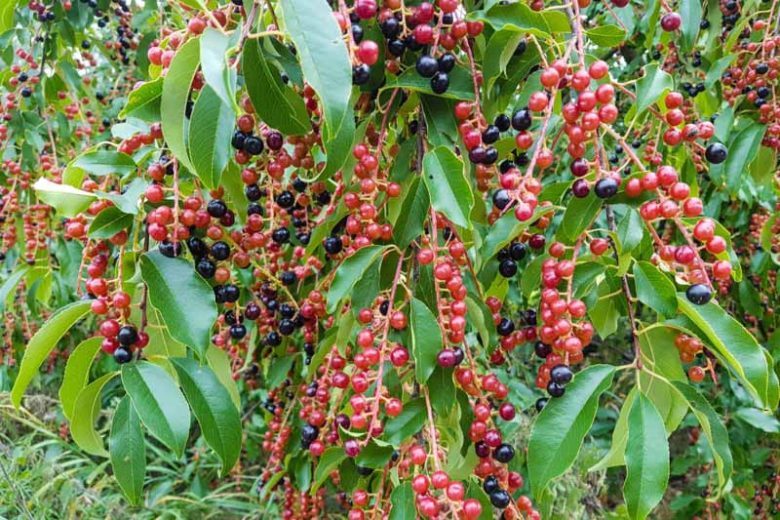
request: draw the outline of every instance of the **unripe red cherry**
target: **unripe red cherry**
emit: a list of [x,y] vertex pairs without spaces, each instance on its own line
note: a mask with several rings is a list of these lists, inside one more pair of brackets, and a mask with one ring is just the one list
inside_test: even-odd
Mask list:
[[591,64],[588,71],[591,78],[597,80],[603,78],[609,72],[609,68],[607,63],[602,60],[598,60]]
[[664,99],[664,103],[667,109],[674,109],[680,107],[683,103],[684,99],[681,93],[674,91],[668,93]]
[[706,245],[706,249],[713,254],[719,254],[726,250],[727,246],[727,243],[723,237],[719,236],[714,236]]
[[375,64],[378,60],[379,56],[379,48],[376,42],[369,40],[363,40],[358,47],[357,54],[358,58],[365,64],[370,66]]
[[407,350],[401,346],[397,346],[391,351],[390,356],[391,363],[396,367],[400,367],[407,363],[409,359],[409,354]]
[[445,471],[439,470],[433,473],[431,477],[431,483],[435,489],[442,489],[446,487],[449,483],[449,477]]
[[357,0],[355,8],[355,14],[361,19],[368,19],[374,17],[376,13],[377,9],[377,5],[375,0]]
[[546,93],[539,91],[532,93],[529,99],[528,106],[532,111],[541,112],[547,107],[549,98]]
[[713,238],[715,234],[715,227],[714,222],[710,219],[706,219],[706,218],[699,221],[694,227],[693,231],[694,237],[698,240],[702,242],[707,242]]
[[425,475],[417,475],[412,482],[412,487],[415,493],[422,495],[427,493],[430,483],[428,477]]
[[663,30],[667,32],[676,31],[681,25],[682,20],[679,14],[675,12],[669,12],[662,17],[661,22],[661,26]]
[[552,88],[556,86],[560,80],[560,76],[557,70],[553,67],[547,67],[542,73],[540,77],[540,83],[547,88]]
[[482,511],[482,507],[480,502],[476,499],[467,499],[463,504],[463,515],[466,520],[475,520],[481,516]]

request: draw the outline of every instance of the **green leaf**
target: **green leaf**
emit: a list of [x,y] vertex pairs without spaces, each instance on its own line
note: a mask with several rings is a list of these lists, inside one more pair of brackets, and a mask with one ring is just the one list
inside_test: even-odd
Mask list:
[[195,169],[190,163],[186,140],[186,123],[186,106],[188,102],[191,85],[199,66],[199,50],[200,40],[196,38],[191,38],[178,49],[172,61],[163,83],[160,109],[163,135],[170,150],[179,162],[191,170]]
[[[232,376],[231,360],[226,352],[215,346],[211,345],[206,353],[206,359],[208,364],[224,387],[227,389],[230,394],[231,399],[239,412],[241,408],[241,400],[236,383]],[[178,357],[184,357],[183,352]]]
[[411,483],[407,481],[400,485],[395,487],[392,492],[390,497],[391,507],[388,520],[405,520],[415,518],[416,514],[414,494]]
[[396,417],[389,419],[386,423],[383,436],[387,442],[397,447],[400,443],[414,435],[420,431],[425,423],[427,418],[424,398],[419,398],[405,403],[402,412]]
[[728,53],[727,55],[719,59],[708,68],[704,84],[708,89],[712,87],[721,80],[723,74],[731,65],[737,54],[733,53]]
[[668,485],[669,471],[669,448],[663,421],[652,402],[640,392],[636,396],[630,409],[628,421],[628,438],[625,456],[627,473],[623,491],[629,515],[633,519],[644,519],[661,500]]
[[146,448],[140,419],[128,396],[124,396],[120,401],[113,418],[109,438],[109,452],[113,473],[128,500],[135,505],[140,504],[143,494],[143,486],[146,467]]
[[13,20],[15,11],[19,0],[10,0],[0,5],[0,33],[2,33],[13,27]]
[[0,286],[0,312],[4,312],[5,308],[12,303],[12,301],[17,292],[17,287],[21,280],[32,270],[31,266],[25,264],[18,267],[4,280],[2,286]]
[[619,46],[625,41],[627,34],[623,28],[613,24],[609,24],[605,25],[600,25],[591,29],[585,30],[585,35],[593,42],[597,45],[605,47],[615,47]]
[[235,464],[241,452],[242,436],[241,421],[238,410],[231,399],[230,394],[210,368],[199,365],[196,361],[186,358],[170,359],[177,372],[180,384],[198,422],[206,442],[218,455],[222,463],[221,474],[225,475]]
[[474,100],[475,98],[472,78],[470,73],[465,67],[456,67],[449,73],[449,85],[447,89],[444,93],[438,94],[434,93],[431,86],[431,80],[422,76],[413,68],[409,68],[398,76],[391,76],[384,85],[381,90],[401,88],[419,92],[427,95],[457,100]]
[[763,350],[755,338],[744,327],[740,322],[728,314],[716,303],[710,302],[704,305],[695,305],[689,302],[684,294],[678,294],[678,303],[680,310],[706,335],[706,339],[721,361],[735,373],[742,383],[764,408],[774,410],[777,406],[777,384],[769,375],[772,363],[768,363]]
[[277,388],[288,376],[288,374],[294,363],[296,355],[287,355],[287,356],[276,358],[270,362],[266,378],[266,386],[269,388]]
[[677,296],[674,284],[661,270],[650,262],[643,261],[639,261],[634,264],[633,271],[636,290],[636,295],[639,301],[650,307],[660,314],[669,317],[675,315],[677,311]]
[[393,226],[395,242],[401,249],[405,249],[411,242],[422,234],[423,229],[423,225],[429,212],[430,204],[429,196],[425,184],[418,178],[414,178],[409,186],[405,191],[406,195],[397,218]]
[[578,454],[583,441],[594,420],[600,395],[609,387],[614,375],[614,367],[606,365],[593,365],[578,373],[567,387],[564,396],[549,401],[537,418],[533,426],[528,447],[528,468],[531,487],[536,497],[540,497],[548,483],[554,478],[562,474],[572,465]]
[[226,106],[232,109],[235,105],[235,71],[229,66],[227,54],[233,39],[239,36],[238,30],[231,35],[221,32],[211,27],[207,27],[201,35],[200,58],[203,74],[206,84]]
[[[688,403],[667,381],[688,381],[674,344],[677,333],[669,328],[654,328],[641,333],[639,337],[642,364],[654,373],[666,377],[667,382],[652,375],[646,370],[638,371],[639,383],[645,396],[652,401],[653,405],[662,417],[665,425],[667,436],[677,429],[688,410]],[[612,435],[612,442],[609,452],[597,463],[588,470],[594,471],[624,464],[624,454],[628,436],[628,415],[638,390],[635,386],[625,399]]]
[[383,246],[370,246],[362,248],[346,259],[338,267],[327,295],[327,313],[333,313],[337,308],[341,301],[349,294],[356,283],[364,274],[373,263],[386,248]]
[[111,206],[102,210],[93,220],[89,227],[88,236],[94,239],[109,239],[121,231],[129,228],[132,224],[134,219],[133,215],[126,213],[115,207]]
[[146,331],[149,336],[149,343],[144,352],[147,357],[156,356],[162,356],[167,358],[174,357],[183,357],[186,353],[186,346],[172,337],[162,318],[160,312],[151,305],[147,310],[147,315],[148,321]]
[[75,409],[76,400],[80,392],[88,384],[90,370],[95,357],[100,350],[102,342],[102,337],[96,336],[85,340],[78,345],[69,355],[63,376],[63,381],[60,387],[59,396],[63,413],[67,419],[72,421]]
[[161,77],[144,83],[130,92],[126,104],[117,116],[122,119],[132,116],[147,122],[154,122],[160,120],[160,108],[163,85],[163,78]]
[[139,200],[149,184],[143,178],[135,178],[126,186],[121,194],[102,192],[96,192],[100,197],[110,200],[116,208],[125,213],[132,215],[137,215],[139,211]]
[[705,398],[693,387],[681,381],[673,381],[674,388],[688,401],[691,410],[696,417],[712,449],[719,481],[718,492],[714,498],[719,497],[730,478],[733,468],[733,461],[729,444],[729,435],[719,416]]
[[489,24],[498,31],[505,28],[509,28],[522,32],[530,33],[543,38],[548,37],[554,33],[571,33],[571,28],[564,12],[547,10],[541,12],[532,10],[527,4],[518,2],[504,5],[500,4],[493,5],[487,12],[477,11],[469,14],[468,19],[481,20]]
[[279,71],[274,64],[267,60],[260,39],[247,40],[244,46],[242,58],[242,69],[248,93],[254,108],[264,122],[287,135],[299,135],[308,132],[312,126],[303,98],[291,88],[284,84]]
[[597,197],[593,191],[586,197],[582,198],[572,197],[566,207],[559,229],[558,238],[565,244],[574,244],[580,236],[591,224],[602,208],[602,200]]
[[346,455],[342,447],[332,446],[324,451],[317,464],[315,469],[311,493],[315,493],[324,482],[329,478],[331,473],[336,470],[341,462],[346,459]]
[[122,379],[123,385],[142,421],[151,434],[172,450],[179,457],[183,454],[189,433],[190,423],[190,414],[187,402],[172,377],[163,368],[143,360],[122,365]]
[[773,416],[755,408],[741,408],[736,411],[735,416],[741,420],[758,429],[768,433],[776,434],[780,433],[780,421]]
[[691,50],[695,43],[700,29],[700,25],[702,18],[702,2],[699,0],[682,0],[679,7],[682,20],[680,29],[682,34],[682,46],[685,51]]
[[371,439],[361,450],[355,461],[358,466],[367,468],[378,469],[383,467],[389,462],[394,450],[392,446],[382,441],[375,439]]
[[109,455],[103,445],[103,440],[94,428],[101,409],[101,401],[100,396],[105,385],[119,373],[115,371],[104,375],[82,389],[75,402],[74,411],[78,410],[71,422],[71,437],[80,448],[90,454],[105,457]]
[[638,212],[634,209],[629,207],[624,217],[618,224],[617,231],[617,235],[619,242],[622,247],[622,251],[627,253],[632,251],[638,247],[644,235],[645,225]]
[[432,207],[445,216],[454,224],[464,228],[471,228],[471,222],[469,216],[474,205],[474,197],[469,183],[465,176],[463,163],[448,147],[439,146],[425,154],[423,161],[423,179],[427,187]]
[[327,163],[323,174],[332,174],[344,164],[350,151],[355,125],[351,101],[352,81],[352,70],[349,55],[339,27],[326,0],[281,0],[280,4],[287,29],[296,49],[306,81],[314,90],[323,106],[324,126],[321,130],[322,141],[327,154]]
[[436,319],[425,303],[413,297],[409,310],[411,331],[412,353],[415,364],[415,378],[417,383],[424,384],[432,374],[437,365],[437,357],[442,348],[442,332]]
[[524,38],[523,34],[513,29],[502,29],[494,33],[489,40],[484,54],[483,75],[486,81],[485,91],[490,92],[497,79],[506,73],[507,66],[514,56],[514,53],[520,43]]
[[38,198],[45,203],[55,208],[60,216],[69,217],[74,217],[82,213],[97,199],[96,195],[73,187],[69,185],[55,183],[45,178],[41,177],[35,183],[33,187]]
[[35,334],[26,345],[18,373],[11,392],[11,400],[15,407],[20,407],[22,397],[28,385],[37,373],[40,366],[47,358],[60,340],[70,328],[90,311],[91,301],[82,300],[67,305],[54,314]]
[[728,156],[726,160],[723,164],[727,185],[732,192],[736,192],[740,186],[747,168],[756,157],[766,129],[765,125],[753,122],[744,128],[733,138],[728,149]]
[[231,137],[234,131],[235,119],[235,113],[232,106],[225,103],[210,86],[206,85],[202,89],[192,111],[188,142],[190,161],[194,169],[194,173],[210,188],[214,189],[220,185],[222,175],[228,163],[231,150]]
[[123,176],[136,171],[137,166],[132,157],[124,153],[114,150],[99,149],[85,152],[76,157],[67,167],[69,169],[75,168],[96,176],[116,175]]
[[160,313],[171,335],[176,339],[193,349],[201,355],[205,354],[210,343],[211,329],[218,315],[212,289],[206,281],[197,273],[189,262],[181,258],[167,258],[158,251],[152,251],[141,256],[141,275],[149,290],[149,301]]
[[636,96],[636,114],[639,115],[657,101],[666,90],[672,90],[674,87],[674,80],[670,75],[660,68],[654,62],[645,66],[645,74],[638,82]]

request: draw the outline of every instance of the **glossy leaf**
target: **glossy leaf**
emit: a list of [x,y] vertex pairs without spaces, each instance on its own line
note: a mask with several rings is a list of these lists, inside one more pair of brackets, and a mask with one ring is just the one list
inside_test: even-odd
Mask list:
[[766,130],[766,126],[758,123],[751,123],[738,133],[730,144],[728,152],[728,156],[723,167],[725,172],[726,182],[730,190],[734,193],[740,186],[742,181],[745,177],[744,173],[752,161],[756,158],[758,150]]
[[108,456],[108,452],[104,448],[102,436],[95,430],[95,423],[99,416],[101,408],[101,393],[106,384],[117,375],[117,372],[112,372],[101,377],[84,387],[78,395],[73,409],[79,411],[74,415],[70,425],[72,439],[80,448],[90,454],[104,457]]
[[132,116],[148,122],[160,121],[160,108],[163,85],[163,78],[161,77],[142,84],[130,92],[127,102],[117,117],[124,118]]
[[94,239],[109,239],[121,231],[128,229],[133,224],[133,215],[125,213],[115,207],[111,206],[104,209],[95,217],[89,227],[88,236]]
[[416,510],[414,504],[414,492],[412,488],[411,482],[404,482],[393,489],[390,497],[391,507],[389,516],[389,520],[406,520],[416,517]]
[[190,162],[186,141],[188,120],[186,118],[186,106],[188,102],[191,85],[199,66],[199,58],[200,40],[192,37],[177,50],[163,82],[160,109],[163,135],[168,146],[176,159],[190,170],[195,170]]
[[208,26],[201,35],[200,54],[203,76],[207,85],[226,106],[232,109],[235,104],[235,72],[229,65],[227,53],[233,42],[233,39],[238,37],[240,33],[238,31],[231,33],[224,33]]
[[141,275],[149,290],[149,301],[160,313],[170,333],[174,338],[203,355],[210,344],[212,326],[217,318],[217,312],[213,291],[208,284],[194,269],[193,265],[182,258],[167,258],[158,251],[153,251],[141,256]]
[[594,28],[585,30],[585,35],[597,45],[605,47],[615,47],[620,45],[625,41],[627,34],[625,30],[618,25],[610,24],[595,26]]
[[683,382],[677,381],[673,382],[675,388],[687,401],[692,411],[699,423],[713,452],[719,483],[717,497],[728,482],[733,470],[733,461],[729,444],[729,435],[721,419],[706,399],[693,387]]
[[530,33],[540,37],[546,37],[556,33],[569,33],[571,29],[566,15],[562,12],[549,10],[540,12],[532,10],[527,4],[518,2],[509,4],[495,4],[485,12],[479,11],[472,14],[468,18],[483,20],[497,30],[507,28]]
[[474,205],[474,197],[469,183],[464,175],[464,164],[448,147],[440,146],[425,154],[423,161],[423,179],[428,189],[431,205],[435,210],[443,214],[454,224],[464,228],[471,228],[471,223],[469,216]]
[[263,121],[272,127],[287,135],[298,135],[306,132],[311,128],[310,119],[303,99],[282,81],[279,71],[266,57],[262,42],[258,40],[249,40],[245,44],[242,56],[242,68],[247,89],[253,106]]
[[412,353],[415,364],[415,374],[417,383],[424,384],[432,374],[437,365],[437,357],[442,348],[442,332],[435,317],[426,304],[414,297],[411,302],[409,313],[412,343]]
[[[663,419],[667,437],[676,430],[688,411],[688,402],[668,381],[687,381],[687,375],[682,366],[674,341],[677,333],[671,329],[655,328],[642,333],[639,338],[643,366],[665,378],[666,381],[652,375],[646,370],[639,371],[639,384],[644,394],[652,403]],[[610,467],[624,465],[624,454],[628,437],[628,415],[638,390],[635,386],[629,393],[624,402],[612,433],[612,442],[609,452],[597,463],[588,470],[595,471]]]
[[682,34],[682,46],[684,50],[690,50],[696,41],[699,31],[702,18],[702,2],[699,0],[682,0],[680,4],[680,14],[682,21],[680,29]]
[[707,336],[702,339],[712,346],[714,352],[729,369],[737,375],[741,382],[754,397],[760,405],[768,409],[775,409],[778,404],[777,398],[778,392],[776,382],[768,376],[771,364],[768,364],[762,348],[754,337],[736,320],[715,303],[711,302],[704,305],[693,305],[682,293],[678,298],[679,309]]
[[136,171],[137,166],[133,158],[126,154],[118,151],[101,149],[99,150],[91,150],[80,155],[69,164],[67,168],[76,168],[90,174],[98,176],[104,176],[114,174],[122,176]]
[[315,469],[311,492],[314,493],[329,478],[331,473],[336,470],[341,462],[347,458],[343,448],[339,446],[333,446],[326,449],[320,457]]
[[407,439],[419,431],[425,423],[427,419],[424,399],[419,398],[404,404],[403,411],[396,417],[387,420],[385,427],[383,436],[386,441],[396,447],[403,441]]
[[608,388],[614,375],[614,367],[606,365],[593,365],[578,373],[566,389],[566,393],[562,397],[550,400],[536,419],[532,430],[528,447],[528,466],[530,483],[535,496],[540,497],[544,489],[552,479],[562,474],[572,465],[578,454],[583,441],[594,420],[600,395]]
[[677,311],[677,296],[674,284],[661,270],[650,262],[643,261],[639,261],[634,264],[633,272],[636,289],[636,295],[639,301],[653,309],[660,314],[669,317],[673,316]]
[[73,325],[85,316],[90,311],[91,303],[85,299],[65,306],[52,316],[35,334],[26,345],[17,376],[11,391],[11,399],[15,407],[20,407],[22,397],[27,387],[37,373],[40,366],[44,362],[60,340],[70,329]]
[[624,217],[618,224],[617,229],[617,235],[623,252],[631,252],[640,244],[645,232],[645,225],[637,211],[629,207]]
[[146,447],[140,419],[129,397],[125,396],[120,401],[113,418],[108,442],[112,471],[127,499],[133,504],[139,504],[143,496],[143,486],[146,467]]
[[90,369],[97,354],[100,350],[102,342],[102,337],[96,336],[83,341],[72,351],[68,357],[63,376],[63,380],[59,390],[59,396],[63,412],[67,419],[72,420],[74,415],[76,401],[80,392],[87,384],[89,380]]
[[572,197],[569,201],[564,212],[559,231],[561,241],[567,244],[573,244],[596,217],[602,208],[602,200],[595,196],[595,192],[591,192],[587,197],[582,198]]
[[350,102],[352,86],[352,73],[349,55],[340,30],[329,6],[325,0],[281,0],[280,4],[288,32],[296,48],[306,81],[316,92],[324,110],[324,126],[321,131],[324,147],[327,153],[327,162],[324,174],[332,174],[343,165],[350,151],[355,126],[352,106]]
[[202,89],[192,111],[188,142],[190,161],[198,177],[210,188],[214,188],[220,185],[222,175],[227,165],[231,152],[231,136],[233,135],[236,116],[232,106],[225,103],[210,86],[206,85]]
[[[231,360],[226,352],[213,345],[211,345],[207,351],[206,356],[207,363],[221,383],[227,389],[236,408],[241,411],[241,400],[236,383],[232,376]],[[183,353],[178,356],[183,356]]]
[[636,396],[630,410],[628,420],[628,438],[625,455],[627,472],[623,490],[629,514],[632,519],[644,519],[661,500],[667,487],[670,472],[669,449],[663,421],[651,400],[639,392]]
[[395,243],[401,248],[406,248],[411,242],[422,234],[423,226],[429,211],[430,203],[428,192],[425,183],[416,177],[410,184],[396,221],[394,224],[394,230]]
[[40,200],[56,209],[59,215],[65,217],[74,217],[85,211],[97,198],[94,194],[75,188],[69,185],[55,183],[42,177],[37,180],[33,186],[37,196]]
[[369,246],[359,250],[345,260],[337,269],[334,278],[327,295],[327,309],[330,314],[336,310],[339,304],[350,292],[356,283],[363,275],[372,263],[378,259],[380,254],[386,249],[381,246]]
[[645,67],[645,75],[637,82],[636,100],[636,114],[640,114],[657,101],[666,90],[670,90],[674,88],[674,80],[670,75],[655,64],[650,64]]
[[241,422],[238,410],[232,401],[229,392],[209,367],[199,365],[196,361],[186,358],[175,358],[171,360],[178,374],[181,387],[201,428],[204,437],[207,443],[218,455],[222,463],[222,475],[226,474],[235,464],[240,454],[242,441]]
[[178,456],[182,456],[189,433],[190,423],[190,414],[187,402],[172,377],[163,368],[143,360],[122,365],[122,382],[141,420],[149,432],[169,448]]

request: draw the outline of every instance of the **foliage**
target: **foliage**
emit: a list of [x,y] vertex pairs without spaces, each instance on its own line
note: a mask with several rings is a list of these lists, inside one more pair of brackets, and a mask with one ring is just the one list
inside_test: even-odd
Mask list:
[[315,0],[144,0],[13,0],[0,5],[0,149],[1,307],[4,321],[0,368],[0,516],[176,517],[517,518],[768,518],[778,514],[778,461],[780,194],[780,115],[774,93],[780,68],[775,2],[481,1]]

